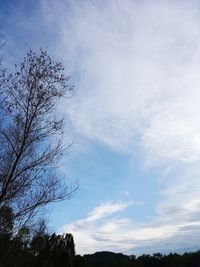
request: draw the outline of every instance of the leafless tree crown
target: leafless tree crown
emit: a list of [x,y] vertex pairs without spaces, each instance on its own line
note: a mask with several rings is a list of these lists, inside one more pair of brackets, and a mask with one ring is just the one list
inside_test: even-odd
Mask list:
[[62,140],[64,121],[56,112],[56,107],[58,99],[72,92],[73,88],[69,84],[69,78],[63,74],[63,64],[52,61],[46,51],[41,50],[37,53],[30,50],[20,65],[15,67],[14,73],[7,75],[5,71],[1,70],[0,83],[0,115],[1,119],[0,126],[0,211],[6,206],[12,207],[15,218],[28,218],[36,209],[49,203],[71,197],[72,189],[66,187],[57,173],[56,168],[57,164],[65,149]]

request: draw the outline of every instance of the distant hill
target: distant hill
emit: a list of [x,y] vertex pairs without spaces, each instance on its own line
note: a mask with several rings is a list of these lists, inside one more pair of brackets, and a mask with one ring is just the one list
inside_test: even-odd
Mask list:
[[131,266],[131,257],[123,254],[122,253],[104,252],[96,252],[96,253],[89,255],[84,255],[85,261],[87,265],[93,267],[93,266],[98,267],[126,267]]

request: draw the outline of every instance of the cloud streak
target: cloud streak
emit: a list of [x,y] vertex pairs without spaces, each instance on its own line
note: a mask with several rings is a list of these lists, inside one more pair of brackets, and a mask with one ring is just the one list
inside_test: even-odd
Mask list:
[[162,218],[159,213],[151,222],[140,223],[120,215],[120,212],[133,205],[133,203],[111,202],[107,203],[103,203],[92,210],[86,218],[64,225],[60,231],[61,232],[71,232],[74,236],[76,240],[76,244],[77,253],[85,254],[86,253],[93,253],[99,250],[111,250],[117,252],[123,252],[129,254],[151,253],[158,251],[166,253],[179,248],[183,251],[189,248],[198,248],[197,242],[199,241],[200,211],[199,213],[200,201],[191,203],[189,203],[180,209],[179,208],[169,211],[163,209]]
[[200,78],[199,74],[200,64],[200,37],[199,33],[200,23],[198,11],[200,7],[198,1],[128,1],[124,2],[115,0],[107,2],[103,7],[99,1],[85,1],[83,5],[80,1],[59,1],[59,5],[43,1],[44,18],[50,30],[55,17],[60,41],[55,46],[55,50],[70,68],[77,79],[77,85],[80,89],[75,96],[74,103],[68,111],[76,134],[88,142],[92,141],[106,145],[108,149],[126,154],[132,159],[137,153],[142,161],[141,165],[151,169],[160,169],[159,181],[161,189],[159,193],[160,200],[154,207],[156,215],[146,223],[138,225],[128,218],[112,219],[106,221],[108,216],[126,208],[123,204],[108,204],[96,208],[84,219],[65,226],[66,231],[72,229],[76,237],[80,252],[94,250],[109,249],[129,252],[135,246],[135,251],[146,250],[150,251],[157,247],[164,249],[168,248],[170,243],[171,248],[197,246],[200,239],[196,229],[199,224],[200,166],[199,162],[200,154],[200,90]]
[[[49,4],[48,14],[52,9],[56,15],[61,41],[59,52],[68,53],[64,59],[78,74],[78,84],[81,89],[70,112],[76,131],[89,138],[105,143],[112,148],[132,153],[136,142],[140,142],[141,147],[145,152],[147,161],[151,164],[162,161],[175,160],[183,162],[193,162],[198,160],[200,152],[199,124],[196,123],[199,118],[199,67],[200,51],[198,46],[200,38],[198,32],[200,21],[195,9],[196,3],[192,5],[176,1],[172,5],[170,1],[163,2],[159,1],[147,2],[126,1],[126,5],[119,1],[111,1],[103,7],[97,2],[87,1],[83,5],[78,1],[73,3],[60,0],[59,5]],[[53,17],[52,13],[46,18]],[[64,16],[67,11],[68,17]]]

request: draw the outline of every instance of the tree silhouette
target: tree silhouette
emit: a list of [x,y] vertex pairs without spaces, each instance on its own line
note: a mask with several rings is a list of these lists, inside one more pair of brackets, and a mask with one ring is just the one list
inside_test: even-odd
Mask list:
[[76,187],[68,188],[63,181],[62,177],[57,172],[57,165],[60,159],[67,148],[63,143],[62,139],[64,125],[64,121],[56,112],[57,103],[60,98],[65,96],[70,97],[72,93],[72,88],[69,84],[69,78],[62,73],[64,69],[61,63],[52,60],[46,51],[41,50],[37,53],[30,51],[27,54],[22,63],[15,67],[15,71],[9,75],[2,69],[0,77],[0,102],[1,102],[0,115],[1,120],[0,129],[0,213],[5,212],[6,207],[10,207],[13,212],[12,221],[20,223],[22,226],[40,208],[52,202],[70,198]]

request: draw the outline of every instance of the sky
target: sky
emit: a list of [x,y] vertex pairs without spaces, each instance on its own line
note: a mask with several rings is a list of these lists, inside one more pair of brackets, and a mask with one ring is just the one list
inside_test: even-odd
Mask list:
[[48,218],[49,228],[57,233],[69,232],[73,234],[75,241],[76,253],[83,254],[106,250],[131,254],[180,252],[199,249],[200,239],[200,77],[200,1],[168,0],[128,0],[124,1],[116,0],[103,1],[97,0],[28,0],[0,0],[0,28],[1,56],[7,67],[12,69],[13,63],[20,62],[29,48],[36,50],[40,48],[46,49],[54,59],[64,64],[66,74],[70,76],[76,90],[73,98],[63,100],[58,107],[66,119],[65,142],[75,139],[74,144],[62,161],[61,168],[67,182],[71,184],[78,179],[80,187],[70,200],[54,205]]

